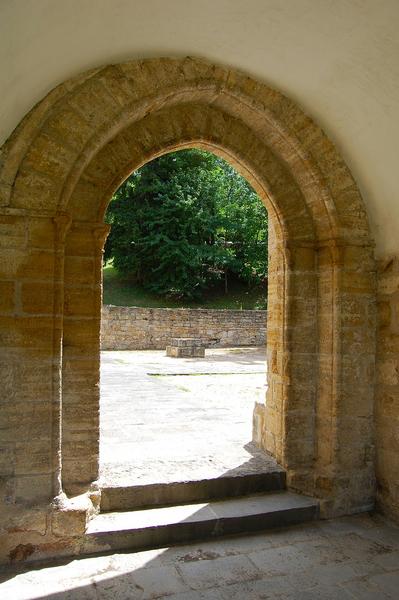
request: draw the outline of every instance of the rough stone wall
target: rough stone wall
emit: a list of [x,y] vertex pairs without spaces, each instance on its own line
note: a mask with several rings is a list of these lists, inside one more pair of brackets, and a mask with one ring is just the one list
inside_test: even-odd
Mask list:
[[241,346],[260,346],[266,344],[266,320],[267,312],[262,310],[221,310],[199,309],[177,309],[125,307],[106,305],[102,308],[101,346],[103,350],[125,350],[164,349],[172,337],[199,337],[206,340],[208,345],[218,347]]
[[375,415],[376,421],[376,433],[377,455],[376,471],[377,479],[377,502],[380,509],[390,517],[399,522],[399,256],[378,261],[378,317],[379,315],[377,346],[377,375]]

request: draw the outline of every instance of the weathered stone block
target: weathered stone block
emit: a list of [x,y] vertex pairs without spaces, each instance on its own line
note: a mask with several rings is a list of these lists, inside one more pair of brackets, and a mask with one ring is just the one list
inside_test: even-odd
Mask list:
[[72,282],[76,285],[89,285],[93,284],[94,272],[94,257],[78,256],[67,256],[65,259],[65,278],[66,282]]
[[96,311],[98,300],[98,295],[97,291],[86,287],[66,287],[64,294],[64,314],[67,316],[92,316]]
[[53,342],[53,320],[52,316],[46,317],[42,316],[34,317],[30,316],[22,317],[14,317],[0,316],[0,343],[4,346],[27,348],[47,349],[51,351]]
[[22,249],[26,247],[27,237],[26,220],[18,216],[10,215],[0,215],[0,247]]
[[14,309],[15,303],[15,283],[12,281],[0,281],[0,312],[10,312]]
[[[38,474],[45,474],[50,472],[52,467],[51,454],[51,441],[45,438],[44,439],[37,441],[26,440],[25,442],[21,441],[16,444],[15,453],[15,473],[18,475],[28,475],[33,473]],[[49,422],[49,433],[51,425]]]
[[86,529],[88,518],[93,510],[93,506],[87,493],[72,498],[68,498],[64,495],[56,499],[55,505],[51,514],[51,528],[54,535],[64,537],[79,537],[83,535]]
[[54,476],[52,473],[42,474],[33,473],[16,476],[14,477],[15,485],[15,502],[24,504],[39,505],[48,504],[52,499],[54,490],[53,487],[53,480]]
[[54,312],[59,315],[60,310],[60,306],[54,308],[54,296],[57,290],[53,283],[37,282],[23,282],[21,288],[21,298],[22,310],[27,313],[38,314],[48,314]]
[[170,340],[170,344],[166,348],[166,355],[170,357],[182,358],[185,357],[205,357],[205,348],[204,343],[201,339],[197,338],[173,338]]
[[30,246],[33,248],[53,250],[56,238],[55,234],[56,230],[54,223],[52,219],[31,219],[28,224],[28,233]]
[[25,254],[17,263],[16,274],[19,278],[26,279],[48,280],[54,276],[54,267],[55,259],[53,251],[36,250],[32,250],[29,254]]

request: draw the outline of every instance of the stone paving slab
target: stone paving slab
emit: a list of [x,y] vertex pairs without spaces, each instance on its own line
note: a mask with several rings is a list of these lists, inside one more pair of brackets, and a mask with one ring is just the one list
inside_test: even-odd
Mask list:
[[264,401],[266,390],[266,365],[265,348],[229,348],[225,349],[208,349],[205,358],[178,359],[167,357],[163,351],[102,351],[101,379],[100,444],[101,479],[104,486],[134,485],[203,479],[230,474],[243,474],[261,472],[276,468],[275,462],[252,444],[252,414],[255,401]]
[[7,600],[106,600],[152,600],[158,598],[173,600],[263,600],[268,599],[295,600],[371,600],[397,599],[399,587],[399,564],[396,560],[399,552],[399,529],[378,516],[359,515],[328,521],[321,521],[250,536],[237,537],[136,553],[124,552],[49,563],[38,563],[3,569],[0,573],[0,598]]
[[91,534],[147,528],[154,528],[182,523],[190,523],[244,518],[265,515],[277,515],[283,511],[299,511],[303,509],[314,508],[317,504],[314,499],[285,491],[280,491],[223,500],[219,500],[206,503],[197,503],[121,512],[110,512],[96,515],[89,524],[87,532]]

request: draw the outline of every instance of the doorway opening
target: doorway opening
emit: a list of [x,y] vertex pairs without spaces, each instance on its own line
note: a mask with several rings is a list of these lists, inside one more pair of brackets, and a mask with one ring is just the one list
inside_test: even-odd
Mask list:
[[[239,476],[276,469],[276,462],[252,442],[252,419],[255,402],[264,405],[266,390],[266,328],[268,241],[267,210],[252,186],[223,158],[203,149],[187,148],[160,156],[134,172],[113,195],[105,219],[112,227],[105,248],[103,277],[102,344],[100,417],[100,473],[102,486],[144,485],[216,478],[227,474]],[[182,344],[180,358],[165,355],[172,343]]]

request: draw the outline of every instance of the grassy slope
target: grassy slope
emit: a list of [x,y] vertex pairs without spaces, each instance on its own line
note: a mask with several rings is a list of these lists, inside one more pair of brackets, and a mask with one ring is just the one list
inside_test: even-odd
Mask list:
[[103,300],[104,304],[111,304],[121,306],[158,307],[170,308],[189,307],[193,308],[238,309],[253,309],[266,308],[266,292],[265,288],[248,289],[247,286],[235,282],[230,287],[229,293],[226,296],[223,289],[215,289],[206,294],[203,302],[199,303],[190,302],[179,300],[174,300],[156,295],[128,282],[119,275],[111,264],[107,264],[103,269],[104,281],[104,285]]

